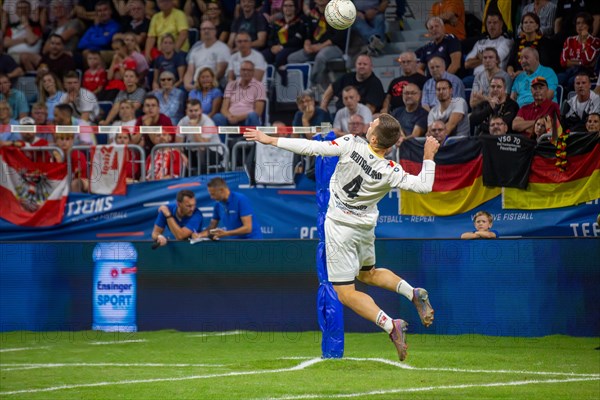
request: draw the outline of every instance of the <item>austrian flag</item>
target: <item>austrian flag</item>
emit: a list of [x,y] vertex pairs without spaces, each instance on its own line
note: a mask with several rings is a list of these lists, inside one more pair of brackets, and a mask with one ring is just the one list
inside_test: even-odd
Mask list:
[[93,146],[91,150],[90,157],[92,164],[90,184],[90,192],[97,194],[101,194],[126,195],[126,172],[124,167],[127,154],[128,156],[127,148],[122,146],[103,146]]
[[16,225],[37,227],[57,225],[62,222],[65,206],[69,192],[69,187],[67,179],[67,163],[55,163],[33,162],[20,151],[13,148],[0,148],[0,217]]

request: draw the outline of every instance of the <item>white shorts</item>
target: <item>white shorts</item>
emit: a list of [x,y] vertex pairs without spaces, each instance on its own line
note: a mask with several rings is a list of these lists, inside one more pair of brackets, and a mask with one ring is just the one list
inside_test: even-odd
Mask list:
[[373,266],[375,263],[375,253],[374,244],[375,236],[374,231],[375,227],[354,227],[326,218],[324,226],[325,230],[326,254],[328,278],[331,283],[353,283],[361,268],[365,266]]

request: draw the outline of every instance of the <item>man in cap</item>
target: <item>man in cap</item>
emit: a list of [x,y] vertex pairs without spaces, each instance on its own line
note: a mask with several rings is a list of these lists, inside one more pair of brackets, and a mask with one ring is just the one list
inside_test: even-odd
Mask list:
[[555,122],[560,116],[560,108],[557,103],[548,98],[548,82],[544,77],[538,76],[531,81],[531,91],[534,99],[533,103],[528,104],[520,108],[512,125],[513,132],[523,133],[530,136],[534,135],[534,126],[537,119],[542,116],[550,116]]

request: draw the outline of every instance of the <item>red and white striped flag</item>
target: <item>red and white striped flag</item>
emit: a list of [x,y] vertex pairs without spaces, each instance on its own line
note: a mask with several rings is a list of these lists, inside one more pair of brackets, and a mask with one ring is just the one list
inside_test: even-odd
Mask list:
[[66,163],[33,162],[19,150],[12,148],[0,148],[0,217],[16,225],[37,227],[57,225],[62,222],[65,206],[69,192]]
[[126,172],[124,167],[127,151],[126,147],[106,145],[92,146],[90,155],[91,163],[90,192],[97,194],[102,194],[125,195],[127,191],[126,188]]

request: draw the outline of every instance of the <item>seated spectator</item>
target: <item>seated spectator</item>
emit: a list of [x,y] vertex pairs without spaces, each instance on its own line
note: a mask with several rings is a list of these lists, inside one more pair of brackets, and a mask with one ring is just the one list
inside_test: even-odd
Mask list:
[[539,140],[542,136],[546,134],[550,135],[552,132],[552,119],[548,116],[540,116],[535,120],[533,128],[533,132],[531,136],[532,139]]
[[110,125],[116,118],[120,110],[120,103],[124,101],[131,101],[134,107],[134,112],[141,108],[142,103],[146,95],[146,90],[138,86],[138,77],[135,71],[131,69],[127,69],[124,74],[124,79],[125,89],[118,92],[116,96],[112,107],[108,114],[99,123],[99,125]]
[[17,78],[24,75],[24,71],[15,61],[13,57],[5,53],[4,50],[3,40],[0,40],[0,75],[6,75],[11,81],[14,86],[17,82]]
[[13,88],[10,80],[8,76],[4,74],[0,74],[0,101],[6,101],[10,105],[11,111],[11,115],[15,118],[19,119],[28,116],[29,110],[29,106],[25,96],[22,91]]
[[362,115],[358,113],[351,115],[349,119],[348,125],[349,131],[348,133],[363,139],[367,144],[366,134],[369,124],[365,123],[365,121]]
[[75,71],[70,71],[65,74],[63,80],[64,86],[66,93],[60,98],[60,103],[65,104],[69,104],[73,110],[75,117],[90,123],[95,121],[100,112],[96,96],[88,90],[81,88],[79,77]]
[[326,63],[330,60],[343,57],[346,39],[346,31],[338,31],[331,27],[325,20],[324,12],[327,2],[321,0],[316,3],[307,16],[307,37],[304,42],[303,49],[295,52],[288,56],[288,63],[303,63],[309,61],[314,61],[310,78],[311,86],[327,87],[330,83],[326,69]]
[[419,60],[418,66],[421,73],[425,73],[428,62],[433,56],[437,56],[443,58],[447,66],[447,71],[452,74],[456,74],[461,66],[461,58],[462,58],[460,41],[454,36],[450,34],[446,34],[444,23],[440,17],[429,17],[426,23],[427,30],[432,40],[425,45],[416,50],[415,52]]
[[499,136],[506,135],[508,131],[508,126],[507,124],[502,117],[498,116],[493,116],[490,118],[489,129],[489,134],[493,136]]
[[363,120],[370,124],[373,120],[372,114],[369,108],[363,104],[360,104],[360,95],[355,87],[351,86],[346,86],[342,92],[342,96],[344,107],[338,110],[334,119],[333,128],[336,136],[340,137],[349,133],[349,128],[348,124],[351,115],[360,114],[363,118]]
[[113,36],[113,39],[124,39],[124,34],[129,33],[133,33],[135,38],[136,43],[140,49],[145,49],[145,45],[150,25],[150,21],[146,15],[144,0],[129,0],[126,4],[126,15],[124,18],[120,18],[121,22],[121,30]]
[[433,3],[430,14],[433,16],[439,16],[444,22],[446,32],[455,36],[460,40],[466,39],[465,20],[465,16],[464,1],[460,0],[444,0]]
[[270,26],[267,47],[262,53],[265,59],[269,64],[273,64],[277,72],[281,75],[283,85],[287,83],[286,65],[288,64],[288,56],[293,53],[302,49],[307,36],[306,26],[299,14],[295,0],[283,0],[283,13],[282,18],[274,20]]
[[556,90],[558,86],[558,80],[556,74],[551,68],[544,66],[539,63],[539,54],[537,50],[532,48],[526,48],[522,50],[521,59],[521,64],[523,72],[516,77],[513,83],[511,94],[511,98],[517,102],[520,108],[533,102],[533,98],[531,89],[531,82],[538,77],[542,77],[547,82],[549,90],[547,92],[548,98],[556,100]]
[[206,20],[211,22],[216,28],[217,39],[224,43],[228,43],[229,36],[230,34],[231,22],[224,13],[218,0],[212,0],[214,1],[207,2],[205,14],[203,15],[202,20],[204,21]]
[[[555,46],[553,41],[544,36],[540,30],[540,18],[535,14],[530,12],[523,14],[521,21],[521,32],[513,44],[507,70],[512,79],[522,72],[522,68],[520,62],[522,50],[528,47],[538,49],[541,65],[552,66],[557,64],[552,58],[553,52],[551,49]],[[546,49],[542,52],[539,52],[541,48]],[[555,57],[558,59],[558,55]]]
[[506,92],[510,94],[510,89],[512,85],[512,81],[507,72],[499,68],[499,64],[500,60],[497,52],[495,48],[488,48],[483,51],[482,57],[484,69],[480,73],[476,75],[473,84],[470,100],[469,99],[470,105],[473,108],[482,102],[484,102],[490,93],[490,85],[493,78],[499,76],[503,78],[506,86]]
[[[32,67],[29,65],[25,66],[22,61],[27,61],[31,54],[39,54],[41,50],[43,33],[42,28],[39,23],[30,18],[32,10],[30,3],[26,0],[18,0],[16,3],[16,8],[15,12],[16,20],[12,22],[7,26],[3,36],[3,44],[8,54],[14,58],[16,62],[24,67],[26,71],[36,69],[26,69]],[[24,60],[21,60],[21,56],[27,54]]]
[[84,58],[89,50],[103,51],[104,50],[111,50],[111,46],[113,35],[118,32],[120,28],[118,23],[112,18],[112,9],[109,0],[100,0],[95,5],[95,10],[96,16],[94,22],[94,24],[87,29],[81,38],[78,44],[78,50],[83,51]]
[[429,125],[425,136],[428,137],[434,137],[440,144],[442,147],[445,143],[446,139],[448,136],[448,132],[446,128],[446,123],[440,120],[436,120]]
[[65,93],[61,82],[55,74],[51,72],[46,72],[46,73],[39,75],[38,86],[39,99],[38,100],[46,105],[48,112],[48,121],[54,121],[54,107],[59,104],[62,97]]
[[63,152],[65,159],[55,150],[53,157],[58,162],[66,162],[66,157],[70,157],[71,163],[71,181],[70,188],[71,192],[88,192],[89,190],[88,170],[87,159],[84,153],[78,150],[71,150],[74,144],[74,133],[55,132],[55,140],[56,144]]
[[131,32],[128,32],[123,35],[123,41],[125,45],[126,54],[128,58],[132,58],[136,63],[136,71],[140,80],[140,85],[145,86],[146,76],[149,69],[149,65],[146,59],[142,53],[137,43],[135,34]]
[[[522,15],[531,14],[537,16],[537,23],[540,33],[546,37],[550,37],[554,35],[554,29],[556,8],[556,4],[548,0],[536,0],[524,6],[522,10]],[[527,29],[522,18],[517,30],[517,34],[523,34]]]
[[267,40],[267,33],[268,27],[267,22],[260,12],[256,8],[256,0],[240,0],[240,13],[239,17],[235,18],[231,26],[231,31],[227,44],[232,52],[238,51],[237,45],[235,39],[239,32],[244,31],[250,35],[252,48],[260,51],[266,46]]
[[439,104],[433,107],[429,112],[427,120],[429,125],[435,121],[443,121],[446,125],[446,129],[448,135],[463,136],[469,136],[470,132],[470,128],[468,116],[468,108],[465,100],[461,97],[455,98],[452,97],[452,86],[451,82],[445,79],[441,79],[436,82],[436,91]]
[[457,76],[447,72],[444,60],[442,58],[435,56],[429,61],[428,66],[431,78],[426,81],[423,88],[423,95],[421,101],[422,107],[427,111],[439,104],[437,96],[436,83],[438,80],[443,79],[447,80],[451,83],[452,91],[452,97],[466,99],[464,83]]
[[[140,176],[140,172],[139,153],[132,149],[127,149],[125,152],[124,168],[126,176],[127,183],[133,183],[138,181]],[[119,145],[128,145],[130,142],[130,134],[126,132],[122,132],[116,134],[114,138],[114,144]]]
[[183,81],[186,69],[186,65],[185,54],[175,50],[175,38],[170,34],[166,34],[161,39],[160,49],[161,53],[153,62],[153,69],[154,67],[152,86],[153,90],[159,89],[159,82],[158,78],[162,72],[167,71],[171,72],[176,78],[174,87],[183,88]]
[[103,64],[100,52],[93,50],[88,51],[86,59],[88,67],[83,74],[82,83],[82,87],[98,96],[103,90],[108,81],[108,76]]
[[[0,126],[7,127],[0,131],[0,142],[10,142],[14,141],[19,140],[19,134],[11,132],[10,125],[17,125],[19,124],[18,120],[12,118],[12,111],[9,103],[5,100],[0,100]],[[4,145],[12,145],[12,143],[7,143]]]
[[114,52],[111,65],[107,71],[107,77],[108,81],[104,89],[103,99],[111,100],[120,91],[125,90],[124,75],[126,70],[130,70],[137,71],[137,61],[128,55],[128,51],[122,39],[115,39],[112,43],[112,45]]
[[399,121],[403,136],[406,138],[423,136],[427,130],[427,124],[428,112],[421,107],[421,91],[417,85],[413,83],[407,83],[404,87],[402,93],[404,107],[397,108],[391,115]]
[[557,103],[553,102],[548,96],[548,84],[545,78],[539,76],[532,81],[531,86],[531,90],[534,102],[526,105],[520,108],[514,121],[512,127],[513,131],[531,136],[534,136],[534,124],[538,117],[545,116],[549,116],[554,121],[560,117],[560,109]]
[[[143,115],[137,118],[136,123],[136,127],[145,126],[153,126],[172,127],[173,125],[170,118],[160,112],[159,100],[154,95],[150,94],[145,96],[142,107]],[[161,141],[159,134],[142,134],[138,132],[131,135],[131,143],[140,145],[144,148],[146,155],[150,155],[153,147]]]
[[204,67],[199,73],[196,82],[196,88],[189,93],[189,99],[198,99],[202,106],[202,112],[212,118],[216,113],[220,111],[223,97],[223,93],[219,87],[214,71],[208,67]]
[[175,3],[171,0],[157,0],[158,6],[161,11],[152,16],[145,47],[145,55],[148,60],[153,60],[160,54],[155,45],[161,46],[157,42],[158,38],[162,38],[165,34],[169,33],[175,37],[175,51],[182,51],[187,52],[189,49],[188,32],[189,26],[185,13],[179,9],[175,8]]
[[182,190],[177,193],[177,204],[161,205],[158,210],[158,213],[151,236],[157,245],[162,246],[167,245],[167,238],[162,234],[167,226],[175,239],[176,240],[184,240],[192,237],[193,234],[202,230],[202,213],[197,209],[194,191],[186,190]]
[[[39,103],[34,103],[31,107],[31,116],[34,121],[33,125],[42,126],[53,125],[54,121],[49,120],[49,110],[46,104],[38,102]],[[38,133],[36,137],[46,140],[47,143],[54,143],[54,137],[53,133],[50,132],[46,133]],[[52,111],[54,114],[54,105]]]
[[[77,49],[77,44],[81,36],[85,30],[85,25],[73,14],[74,2],[67,0],[51,0],[48,9],[49,11],[48,16],[50,32],[48,36],[57,35],[62,37],[64,43],[65,51],[71,55],[74,55]],[[42,53],[49,51],[48,42],[46,42],[43,47]]]
[[[154,152],[154,159],[151,152],[146,159],[146,180],[157,180],[178,178],[182,176],[187,164],[187,159],[178,148],[162,148],[162,147]],[[175,134],[165,133],[158,135],[152,135],[158,137],[158,143],[154,144],[173,143],[175,138]]]
[[212,23],[208,21],[203,21],[201,27],[201,41],[194,45],[188,55],[188,65],[184,79],[184,88],[189,91],[193,90],[196,81],[199,73],[202,68],[207,67],[211,68],[215,73],[218,82],[225,74],[228,62],[231,56],[229,48],[224,43],[217,40],[216,35],[216,29]]
[[[483,61],[483,51],[488,48],[495,48],[499,56],[500,61],[499,66],[501,70],[506,70],[510,55],[513,42],[503,34],[504,22],[499,12],[488,12],[485,23],[487,35],[486,38],[477,41],[470,53],[466,56],[465,65],[465,69],[474,69],[473,74],[476,75],[484,70]],[[468,77],[463,80],[467,87],[472,82],[472,78]]]
[[[380,80],[373,71],[373,66],[371,57],[367,55],[360,55],[356,60],[355,64],[356,72],[350,72],[345,74],[336,81],[328,86],[321,101],[321,108],[327,111],[329,103],[335,94],[341,93],[342,89],[348,86],[354,86],[359,92],[362,104],[366,105],[372,113],[377,112],[382,106],[385,95],[382,84]],[[342,97],[337,99],[336,106],[338,110],[343,107]]]
[[[24,10],[19,8],[19,1],[13,0],[8,0],[3,2],[3,5],[0,5],[0,13],[2,16],[2,26],[5,27],[20,23],[22,13],[19,13]],[[44,2],[37,0],[26,0],[29,5],[29,14],[24,14],[32,21],[42,26],[44,17],[45,7]]]
[[586,132],[600,132],[600,113],[593,113],[588,115],[586,122],[585,128]]
[[282,17],[283,11],[283,0],[266,0],[262,2],[262,6],[260,6],[260,11],[265,19],[270,25],[274,21]]
[[260,126],[266,100],[266,91],[264,85],[260,82],[254,79],[254,66],[252,62],[248,61],[244,61],[241,66],[240,78],[227,84],[221,109],[221,112],[214,115],[213,120],[216,126]]
[[175,75],[168,71],[163,71],[160,76],[160,89],[153,91],[152,94],[158,98],[160,106],[160,112],[170,118],[173,124],[177,124],[184,114],[184,109],[186,94],[184,91],[178,88],[174,87]]
[[367,0],[365,1],[355,2],[357,13],[355,22],[352,25],[352,30],[358,33],[364,42],[368,44],[367,49],[370,56],[379,56],[385,45],[386,34],[385,11],[389,2],[388,0]]
[[[594,0],[561,0],[557,2],[556,19],[554,22],[554,31],[555,37],[558,42],[562,43],[570,36],[576,35],[576,18],[579,13],[586,12],[592,15],[595,21],[597,21],[600,17],[600,3]],[[594,24],[594,31],[590,30],[591,34],[596,37],[600,35],[600,25],[596,22]]]
[[506,88],[506,84],[504,78],[499,75],[491,79],[490,88],[490,94],[481,102],[474,107],[470,115],[470,124],[474,129],[475,136],[490,131],[489,125],[491,116],[500,116],[505,122],[508,127],[512,127],[512,123],[517,114],[519,108],[518,104],[507,95]]
[[[131,100],[124,100],[119,103],[118,119],[112,123],[112,126],[117,126],[122,127],[122,131],[133,135],[137,120],[135,116],[136,108],[136,103]],[[117,134],[111,133],[109,136],[109,142],[114,142]],[[128,136],[128,145],[132,138]]]
[[67,71],[76,69],[76,65],[72,55],[66,52],[63,39],[60,35],[54,34],[47,39],[45,47],[45,51],[42,55],[35,53],[23,53],[21,56],[21,61],[26,71],[35,71],[37,68],[38,74],[50,71],[60,74],[59,77],[62,78],[62,73]]
[[560,62],[565,71],[558,74],[559,83],[564,87],[567,92],[573,88],[573,83],[575,75],[581,70],[593,73],[596,62],[600,53],[600,39],[593,36],[590,33],[593,23],[593,17],[588,13],[578,13],[576,19],[576,29],[577,35],[569,37],[565,40],[561,56]]
[[600,113],[600,96],[591,91],[591,82],[588,73],[584,72],[579,72],[575,77],[574,83],[576,95],[572,97],[563,103],[561,121],[564,129],[568,129],[575,132],[584,130],[588,115],[595,113]]
[[[21,140],[14,143],[14,146],[20,148],[35,147],[39,147],[48,146],[49,144],[45,139],[38,137],[35,132],[20,132]],[[19,122],[20,125],[35,125],[35,120],[30,117],[24,117]],[[36,156],[35,158],[35,153],[26,152],[25,154],[29,157],[38,161],[42,161],[41,156],[39,160]],[[43,160],[48,162],[49,160]]]
[[[324,123],[332,123],[330,113],[316,106],[315,93],[311,90],[305,90],[298,95],[296,102],[298,106],[298,110],[295,114],[293,120],[292,125],[302,127],[320,126]],[[311,139],[313,135],[309,133],[304,134],[306,139]]]
[[492,215],[485,211],[480,211],[475,214],[473,221],[476,230],[472,232],[466,232],[461,235],[461,239],[493,239],[499,236],[496,231],[491,229],[493,225],[493,219]]
[[243,61],[251,61],[255,67],[254,79],[263,83],[266,87],[266,77],[265,75],[267,64],[262,54],[250,46],[250,36],[247,32],[241,31],[237,33],[235,40],[236,47],[238,51],[231,55],[226,72],[226,74],[228,81],[233,81],[240,77],[240,67]]
[[398,60],[401,66],[402,72],[401,76],[393,79],[389,85],[388,90],[381,109],[381,113],[392,113],[397,109],[404,106],[402,92],[403,94],[403,88],[409,83],[416,84],[420,91],[422,90],[427,79],[424,74],[420,73],[417,67],[417,58],[415,52],[402,52],[399,57]]

